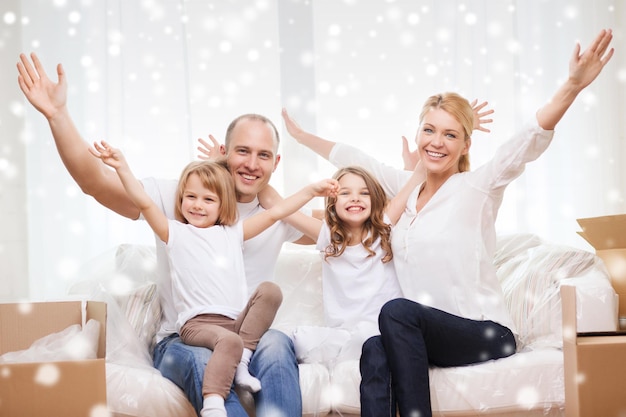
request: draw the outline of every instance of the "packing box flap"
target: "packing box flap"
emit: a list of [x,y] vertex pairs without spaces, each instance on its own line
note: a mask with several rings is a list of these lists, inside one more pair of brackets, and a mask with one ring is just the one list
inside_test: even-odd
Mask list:
[[33,342],[51,334],[60,332],[72,325],[83,325],[91,319],[97,320],[100,324],[99,329],[98,350],[96,359],[31,362],[14,362],[0,363],[0,417],[29,417],[43,415],[71,417],[83,417],[91,415],[108,415],[106,401],[106,373],[105,369],[106,343],[106,303],[89,301],[59,301],[61,302],[14,303],[0,304],[0,354],[24,350],[30,348]]
[[[26,349],[36,340],[53,333],[59,332],[72,325],[77,324],[83,325],[83,306],[81,301],[61,301],[59,302],[29,302],[0,304],[0,354]],[[98,358],[105,358],[106,352],[106,304],[102,302],[87,301],[85,308],[85,322],[92,318],[100,322],[100,330],[98,350]]]
[[578,224],[582,227],[582,231],[577,233],[586,240],[597,250],[617,249],[626,248],[626,213],[619,215],[613,215],[589,218],[577,219]]

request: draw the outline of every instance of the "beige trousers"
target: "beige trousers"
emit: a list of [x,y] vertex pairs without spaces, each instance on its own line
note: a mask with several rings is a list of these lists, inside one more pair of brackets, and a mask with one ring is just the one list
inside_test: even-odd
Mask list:
[[214,351],[206,365],[203,381],[203,397],[212,394],[219,394],[225,399],[228,395],[232,384],[237,366],[241,360],[244,347],[254,351],[261,337],[271,325],[282,301],[282,292],[276,284],[269,282],[262,282],[252,295],[244,309],[235,320],[218,314],[204,314],[196,316],[186,322],[181,329],[180,334],[182,341],[189,345],[206,347]]

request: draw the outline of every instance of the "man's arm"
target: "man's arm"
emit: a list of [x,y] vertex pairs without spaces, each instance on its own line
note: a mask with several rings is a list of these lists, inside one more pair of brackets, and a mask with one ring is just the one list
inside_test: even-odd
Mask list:
[[330,141],[305,131],[299,126],[295,120],[290,117],[286,109],[282,109],[282,115],[287,131],[296,141],[312,150],[322,157],[327,160],[329,159],[330,153],[335,144],[335,142]]
[[54,83],[48,77],[35,53],[31,54],[32,64],[25,54],[20,54],[20,60],[17,64],[18,74],[18,83],[26,98],[47,119],[60,157],[69,173],[84,193],[93,197],[101,204],[121,215],[131,219],[138,219],[140,211],[128,197],[120,180],[116,173],[108,168],[101,160],[92,157],[89,152],[89,144],[82,139],[70,116],[66,105],[67,101],[67,85],[64,71],[61,64],[57,65],[58,82]]

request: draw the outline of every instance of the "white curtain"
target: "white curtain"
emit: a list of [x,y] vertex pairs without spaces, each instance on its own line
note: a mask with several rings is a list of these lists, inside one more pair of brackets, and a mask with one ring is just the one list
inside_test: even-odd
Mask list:
[[[55,64],[63,63],[69,83],[69,110],[86,141],[105,139],[124,150],[136,175],[177,178],[182,167],[197,156],[196,140],[211,133],[222,140],[228,122],[241,113],[256,112],[269,116],[283,132],[280,110],[284,105],[304,127],[326,138],[354,144],[392,165],[400,166],[401,136],[414,140],[421,103],[431,94],[454,89],[470,99],[487,100],[496,111],[490,134],[476,133],[470,154],[474,168],[484,162],[511,133],[533,119],[535,110],[547,100],[567,75],[567,65],[577,39],[585,48],[601,28],[614,28],[616,55],[599,79],[579,98],[558,127],[553,144],[507,191],[498,222],[499,233],[529,232],[555,242],[591,249],[576,233],[576,218],[625,212],[626,156],[624,116],[626,91],[625,40],[626,5],[623,1],[549,0],[379,0],[259,0],[255,1],[159,0],[23,0],[3,15],[6,29],[18,33],[23,52],[36,51],[50,76],[56,79]],[[147,224],[124,219],[103,208],[79,190],[59,160],[46,120],[24,101],[22,143],[25,148],[29,284],[29,298],[52,298],[63,295],[68,281],[79,277],[81,264],[120,243],[154,243]],[[283,133],[280,152],[283,158],[271,182],[287,194],[313,179],[332,175],[334,168]],[[1,56],[5,68],[13,68],[18,56]]]

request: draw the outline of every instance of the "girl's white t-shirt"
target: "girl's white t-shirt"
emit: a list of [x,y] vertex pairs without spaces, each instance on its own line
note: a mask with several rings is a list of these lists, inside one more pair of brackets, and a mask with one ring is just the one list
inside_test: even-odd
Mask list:
[[[377,329],[378,317],[380,310],[384,303],[392,299],[402,297],[402,293],[397,278],[393,262],[382,263],[382,259],[384,255],[379,238],[371,245],[376,255],[372,256],[361,244],[347,247],[341,256],[324,258],[325,250],[330,243],[330,230],[325,221],[319,235],[316,248],[320,251],[320,255],[322,259],[322,282],[325,322],[328,327],[338,327],[350,330],[361,322],[372,324],[374,329]],[[389,224],[389,220],[385,215],[385,221]]]
[[[296,241],[304,235],[285,222],[279,221],[255,237],[245,241],[243,245],[245,274],[248,288],[249,297],[262,281],[274,281],[275,265],[283,243]],[[171,282],[171,277],[168,258],[164,243],[155,236],[157,269],[155,273],[157,277],[157,285],[162,311],[161,327],[157,333],[157,341],[176,332],[177,312],[174,305]],[[175,198],[178,181],[158,179],[151,177],[141,180],[145,191],[169,219],[175,219]],[[251,202],[247,203],[237,203],[238,213],[241,221],[263,210],[257,198]]]
[[172,278],[171,284],[173,300],[177,313],[176,330],[179,331],[186,321],[200,314],[218,314],[235,319],[243,309],[247,301],[247,288],[242,251],[243,237],[242,222],[232,226],[214,226],[206,228],[200,228],[174,220],[169,220],[169,240],[166,245]]

